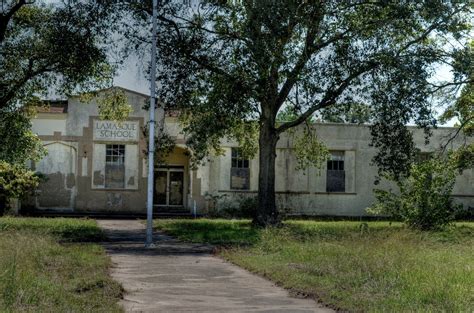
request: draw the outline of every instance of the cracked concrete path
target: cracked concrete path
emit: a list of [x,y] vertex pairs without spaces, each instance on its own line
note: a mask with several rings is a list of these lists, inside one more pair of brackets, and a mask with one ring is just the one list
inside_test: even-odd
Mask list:
[[310,299],[300,299],[291,297],[287,291],[262,278],[252,274],[241,268],[226,262],[212,255],[212,247],[207,245],[184,243],[160,233],[154,233],[155,248],[144,249],[144,226],[139,220],[97,220],[98,223],[105,231],[109,241],[103,243],[114,265],[111,271],[112,277],[123,285],[125,292],[124,298],[121,303],[127,312],[292,312],[333,312]]

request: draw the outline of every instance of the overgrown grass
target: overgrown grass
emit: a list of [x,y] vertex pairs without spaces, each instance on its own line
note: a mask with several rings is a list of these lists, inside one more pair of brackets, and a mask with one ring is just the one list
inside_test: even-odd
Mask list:
[[471,311],[474,307],[474,223],[460,223],[441,232],[419,232],[408,229],[397,223],[381,222],[336,222],[288,221],[283,228],[260,230],[252,228],[249,221],[203,220],[166,220],[156,222],[157,227],[184,240],[199,242],[206,242],[223,246],[219,254],[230,261],[256,273],[263,275],[296,293],[307,295],[320,300],[327,305],[343,310],[356,311]]
[[40,235],[51,235],[62,241],[75,242],[95,242],[104,239],[104,235],[101,229],[99,228],[94,220],[84,219],[60,218],[27,218],[5,217],[0,219],[0,231],[30,231]]
[[108,271],[110,261],[102,247],[92,243],[78,243],[78,241],[91,241],[104,237],[94,220],[30,218],[0,218],[0,312],[121,312],[121,308],[117,304],[122,292],[121,286],[110,278]]

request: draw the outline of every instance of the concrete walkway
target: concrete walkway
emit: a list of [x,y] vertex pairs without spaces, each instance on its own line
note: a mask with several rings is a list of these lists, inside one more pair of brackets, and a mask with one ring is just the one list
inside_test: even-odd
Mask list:
[[112,277],[122,284],[126,291],[122,303],[127,312],[292,312],[331,312],[331,310],[323,308],[311,299],[299,299],[290,297],[287,291],[258,276],[252,274],[243,269],[212,256],[212,246],[184,243],[159,233],[155,235],[156,248],[146,250],[143,245],[144,239],[144,225],[136,220],[98,220],[99,225],[105,230],[110,241],[103,243],[113,262]]

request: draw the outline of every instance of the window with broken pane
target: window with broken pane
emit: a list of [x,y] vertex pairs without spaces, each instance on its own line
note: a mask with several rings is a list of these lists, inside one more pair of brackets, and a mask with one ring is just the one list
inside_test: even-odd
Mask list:
[[242,152],[240,148],[232,148],[231,157],[231,189],[240,190],[250,190],[250,178],[249,159],[242,156]]
[[345,192],[345,176],[344,151],[331,151],[330,156],[327,162],[327,170],[326,191],[329,192]]

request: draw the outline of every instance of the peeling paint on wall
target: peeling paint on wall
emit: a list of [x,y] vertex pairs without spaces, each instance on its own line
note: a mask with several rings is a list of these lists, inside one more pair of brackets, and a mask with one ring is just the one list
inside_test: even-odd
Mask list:
[[[146,138],[141,134],[132,141],[124,140],[119,143],[125,145],[125,174],[120,173],[123,190],[105,188],[106,172],[106,146],[110,141],[96,137],[95,141],[93,123],[98,117],[97,102],[83,103],[74,97],[68,100],[68,113],[51,123],[52,115],[43,115],[33,120],[33,129],[37,129],[41,139],[49,151],[48,155],[37,164],[36,170],[45,174],[50,179],[40,185],[40,194],[37,198],[37,203],[40,208],[73,208],[79,211],[99,211],[146,212],[147,171],[148,167],[144,151],[147,145]],[[277,204],[280,209],[297,214],[354,215],[365,215],[365,208],[373,202],[374,177],[377,173],[377,168],[369,163],[376,151],[370,145],[370,129],[363,125],[326,124],[315,124],[319,137],[330,150],[345,151],[345,193],[326,193],[326,163],[320,170],[312,167],[304,171],[296,171],[294,154],[291,150],[295,142],[285,133],[277,144],[276,177]],[[167,164],[183,166],[185,170],[184,189],[185,206],[191,209],[196,201],[198,211],[203,211],[206,206],[205,194],[227,195],[228,199],[239,199],[244,196],[254,196],[257,192],[259,167],[258,156],[250,162],[250,189],[243,194],[230,189],[231,147],[237,147],[238,143],[228,138],[222,140],[222,148],[227,152],[222,156],[213,156],[189,174],[189,159],[182,153],[186,150],[183,134],[176,118],[166,117],[166,127],[172,137],[177,137],[176,142],[179,149],[170,155]],[[466,206],[473,206],[474,196],[473,189],[474,171],[466,172],[458,178],[454,191],[456,201],[462,200]],[[149,113],[142,108],[148,96],[125,91],[134,110],[129,119],[140,127],[146,125]],[[415,144],[423,151],[428,152],[437,149],[441,140],[449,135],[454,129],[442,128],[435,130],[429,144],[425,145],[424,134],[413,128]],[[388,187],[382,183],[379,188]],[[460,143],[453,142],[454,147]]]
[[123,201],[122,194],[120,193],[114,193],[111,192],[107,193],[107,206],[109,210],[120,209],[123,207]]
[[75,175],[73,173],[69,173],[67,176],[66,181],[66,187],[69,189],[73,188],[75,185]]
[[68,190],[65,185],[65,175],[58,172],[54,173],[46,174],[46,181],[42,183],[39,189],[39,194],[37,199],[39,207],[61,207],[68,208],[70,204],[71,196],[71,190]]
[[55,141],[50,142],[43,142],[49,154],[37,164],[36,170],[46,176],[46,181],[42,182],[38,188],[39,192],[36,198],[36,207],[43,209],[47,208],[65,210],[73,210],[76,193],[76,173],[77,151],[77,144],[69,142]]
[[93,178],[93,184],[97,186],[98,185],[104,185],[105,181],[105,177],[101,172],[99,169],[98,171],[94,171]]

